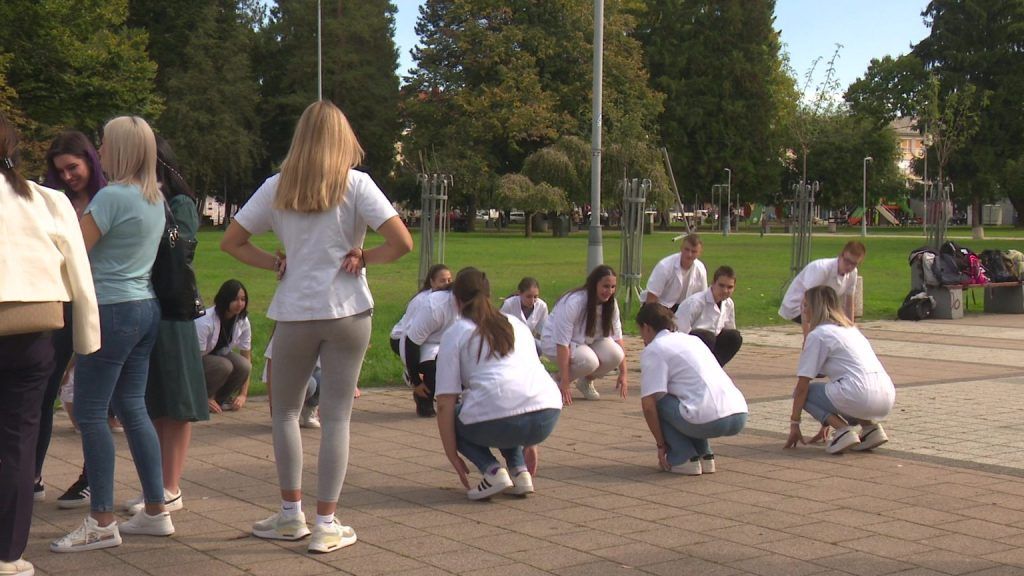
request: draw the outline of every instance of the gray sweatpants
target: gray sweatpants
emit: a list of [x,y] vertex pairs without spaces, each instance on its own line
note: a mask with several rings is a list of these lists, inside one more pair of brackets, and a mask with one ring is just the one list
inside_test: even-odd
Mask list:
[[285,490],[299,490],[302,484],[302,445],[298,418],[304,402],[307,382],[319,356],[322,368],[319,411],[322,431],[317,467],[318,473],[317,501],[338,502],[347,470],[350,423],[355,389],[371,333],[371,311],[360,314],[340,319],[291,322],[278,322],[275,335],[272,375],[273,442],[280,489]]

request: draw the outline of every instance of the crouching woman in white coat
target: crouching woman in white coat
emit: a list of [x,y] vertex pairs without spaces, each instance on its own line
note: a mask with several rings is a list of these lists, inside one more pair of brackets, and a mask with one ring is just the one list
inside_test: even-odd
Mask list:
[[[873,449],[887,442],[888,438],[878,421],[886,418],[894,405],[895,389],[892,381],[864,336],[846,315],[835,290],[828,286],[819,286],[806,290],[800,316],[809,328],[799,362],[797,383],[794,391],[789,436],[784,447],[789,448],[805,442],[800,429],[801,413],[806,411],[823,426],[812,442],[825,438],[829,426],[836,431],[826,440],[826,452],[838,455],[848,449],[860,451]],[[829,382],[810,382],[820,374],[826,375]]]
[[[475,268],[466,268],[459,272],[451,290],[462,315],[443,335],[438,353],[436,392],[439,431],[446,455],[466,488],[469,499],[478,501],[502,492],[524,496],[535,490],[524,460],[524,447],[541,443],[551,434],[560,414],[562,402],[559,390],[540,362],[529,327],[516,319],[498,312],[490,302],[490,286],[485,274]],[[469,489],[468,469],[460,453],[478,468],[483,478],[475,488]],[[509,469],[502,468],[490,448],[499,448]]]

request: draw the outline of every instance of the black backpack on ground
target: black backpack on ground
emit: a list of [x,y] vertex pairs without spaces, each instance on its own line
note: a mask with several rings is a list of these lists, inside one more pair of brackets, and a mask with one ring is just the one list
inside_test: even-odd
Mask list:
[[922,290],[911,289],[898,310],[897,315],[900,320],[907,320],[918,321],[930,317],[935,307],[934,299]]

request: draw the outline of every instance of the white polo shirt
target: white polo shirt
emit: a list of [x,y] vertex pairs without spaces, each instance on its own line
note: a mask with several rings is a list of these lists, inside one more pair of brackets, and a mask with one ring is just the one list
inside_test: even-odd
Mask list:
[[[193,321],[197,333],[198,343],[203,356],[213,352],[219,337],[221,328],[221,321],[215,310],[215,306],[206,309],[206,313]],[[247,317],[236,321],[228,342],[228,348],[249,351],[252,347],[251,325]]]
[[528,326],[535,337],[540,337],[545,322],[549,314],[547,304],[539,298],[535,302],[534,309],[528,318],[523,311],[521,298],[518,294],[506,298],[501,307],[501,312],[515,317],[522,321]]
[[444,333],[437,359],[436,395],[462,394],[462,407],[458,416],[461,422],[469,424],[499,419],[546,409],[562,409],[562,399],[558,386],[542,365],[538,357],[532,335],[528,327],[516,318],[506,315],[513,328],[515,339],[514,349],[503,358],[493,358],[485,340],[478,358],[478,352],[481,341],[476,324],[465,318],[460,318]]
[[393,327],[389,336],[392,339],[401,339],[404,334],[410,320],[419,308],[425,305],[432,291],[427,289],[419,292],[410,300],[403,315]]
[[703,330],[718,334],[724,329],[736,329],[734,304],[731,298],[727,298],[719,304],[715,303],[712,287],[687,297],[675,313],[678,332],[689,333],[695,330]]
[[683,419],[694,424],[705,424],[735,414],[749,412],[742,394],[722,368],[705,344],[697,337],[682,333],[663,330],[645,348],[640,356],[641,374],[641,397],[656,395],[657,399],[666,394],[670,394],[679,398],[679,410]]
[[842,413],[859,419],[880,420],[888,416],[894,404],[895,396],[894,384],[875,354],[868,341],[856,327],[843,327],[833,324],[824,324],[818,326],[807,335],[798,365],[798,377],[814,378],[819,374],[824,374],[830,379],[825,388],[826,394],[834,406]]
[[684,271],[680,263],[681,254],[675,253],[660,260],[651,272],[646,288],[640,295],[641,302],[646,301],[648,293],[655,294],[662,305],[671,308],[682,302],[687,297],[708,287],[707,274],[705,266],[699,259],[695,259],[689,270]]
[[800,315],[802,302],[805,292],[811,288],[824,285],[831,286],[840,297],[854,295],[858,273],[855,267],[850,273],[840,276],[838,272],[838,257],[810,261],[796,276],[788,288],[778,312],[781,317],[787,320],[792,320]]
[[371,310],[374,304],[367,282],[365,269],[353,274],[346,272],[340,264],[351,249],[363,247],[367,226],[375,230],[398,213],[367,173],[352,169],[348,173],[347,188],[342,202],[337,206],[320,213],[303,213],[273,209],[273,203],[280,175],[276,174],[266,180],[237,214],[234,220],[252,235],[272,230],[282,242],[287,256],[287,269],[275,292],[267,313],[269,318],[279,321],[300,321],[343,318]]
[[[595,321],[595,334],[588,337],[585,333],[587,296],[585,290],[577,290],[567,294],[557,301],[553,310],[543,328],[541,342],[541,349],[544,355],[550,358],[557,358],[557,345],[568,346],[571,352],[576,346],[589,343],[604,337],[601,331],[601,306],[597,306],[597,317]],[[622,341],[622,330],[617,302],[615,302],[609,337],[616,341]]]
[[[410,318],[406,328],[404,338],[420,346],[420,363],[436,359],[442,337],[445,331],[460,317],[455,298],[450,290],[440,290],[429,294],[423,306],[419,306]],[[404,341],[400,348],[404,352]]]

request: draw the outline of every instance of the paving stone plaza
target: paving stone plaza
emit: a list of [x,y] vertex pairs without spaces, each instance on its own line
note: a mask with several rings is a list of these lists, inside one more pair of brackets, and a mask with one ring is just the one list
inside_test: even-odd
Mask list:
[[[535,494],[526,499],[498,496],[488,502],[469,502],[443,454],[434,420],[417,418],[407,389],[366,389],[353,414],[351,460],[338,520],[355,528],[360,542],[334,553],[307,555],[305,542],[266,542],[250,535],[251,525],[279,507],[267,402],[251,401],[242,412],[219,415],[196,427],[183,484],[185,509],[172,514],[177,533],[171,538],[126,535],[120,548],[73,554],[51,554],[47,545],[81,523],[85,510],[58,510],[54,500],[78,475],[82,462],[80,440],[65,417],[58,417],[45,472],[48,500],[37,504],[27,555],[40,575],[237,575],[399,574],[602,575],[813,575],[836,574],[924,576],[933,574],[1024,575],[1024,326],[1019,315],[970,314],[960,321],[878,322],[860,325],[897,385],[896,407],[886,427],[891,442],[872,453],[825,454],[821,446],[782,450],[801,339],[797,325],[746,330],[744,347],[727,369],[748,399],[751,419],[741,435],[711,442],[718,456],[716,474],[686,478],[656,471],[656,452],[639,408],[639,374],[631,373],[631,398],[619,400],[609,379],[599,383],[600,402],[577,401],[565,410],[552,438],[542,447]],[[122,435],[118,435],[116,502],[136,496],[141,491]],[[304,429],[306,514],[313,513],[319,431]],[[631,368],[636,368],[641,341],[629,339]]]

